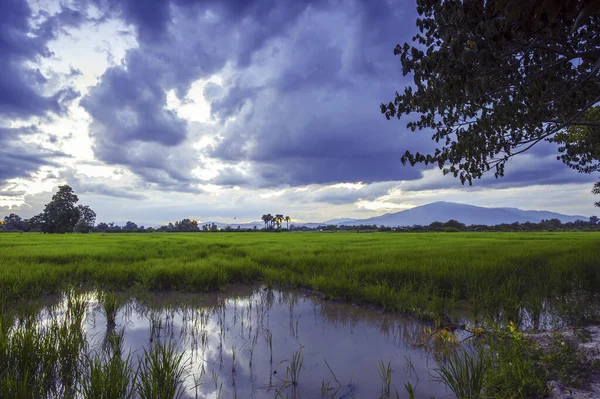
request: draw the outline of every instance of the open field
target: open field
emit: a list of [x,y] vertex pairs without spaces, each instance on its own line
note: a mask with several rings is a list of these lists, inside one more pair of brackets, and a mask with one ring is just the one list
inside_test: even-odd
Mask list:
[[570,317],[586,318],[600,286],[600,235],[592,233],[507,233],[373,234],[323,234],[316,233],[270,234],[261,233],[197,234],[108,234],[74,235],[0,234],[0,289],[6,301],[60,291],[69,283],[113,289],[172,290],[203,291],[224,289],[229,283],[251,283],[260,281],[269,285],[307,287],[320,291],[328,298],[369,304],[442,322],[461,309],[467,308],[472,318],[496,316],[502,314],[515,321],[523,308],[539,316],[550,303]]
[[[588,398],[600,392],[591,386],[598,377],[598,353],[588,352],[590,342],[600,348],[597,332],[600,276],[600,237],[593,233],[220,233],[170,234],[100,234],[82,235],[0,234],[0,278],[0,365],[0,397],[156,397],[158,387],[168,387],[167,397],[227,397],[258,389],[260,397],[297,397],[300,391],[313,396],[320,391],[324,398],[363,392],[356,397],[394,397],[398,390],[412,392],[410,367],[424,379],[414,397],[445,397],[451,392],[458,398],[544,398],[550,386],[580,387]],[[329,299],[373,305],[391,311],[380,315],[365,308],[358,317],[355,307],[310,299],[308,295],[285,293],[288,286],[312,289]],[[229,289],[214,307],[206,296],[188,294],[204,291],[219,292],[236,283],[258,283],[276,290],[236,284],[249,292],[238,297]],[[359,333],[366,337],[360,362],[343,357],[356,353]],[[175,291],[184,291],[193,303],[169,300]],[[531,330],[554,328],[554,332],[534,339]],[[64,298],[49,307],[36,299]],[[394,312],[407,313],[425,321],[395,316]],[[159,307],[153,307],[151,291],[158,294]],[[323,360],[326,348],[334,351]]]

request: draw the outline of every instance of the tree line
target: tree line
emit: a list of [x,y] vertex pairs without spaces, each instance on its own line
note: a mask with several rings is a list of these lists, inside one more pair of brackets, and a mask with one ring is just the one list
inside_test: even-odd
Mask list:
[[96,214],[89,206],[83,205],[77,205],[79,198],[68,185],[58,186],[58,192],[53,195],[52,199],[45,207],[43,212],[28,219],[24,219],[14,213],[4,217],[0,224],[3,231],[37,231],[45,233],[65,233],[74,232],[87,233],[93,230],[96,218]]
[[281,214],[277,214],[273,217],[270,213],[268,214],[264,214],[261,218],[265,225],[265,230],[271,230],[275,228],[275,225],[278,230],[281,229],[282,222],[286,221],[287,225],[287,229],[289,230],[289,223],[293,220],[289,216],[285,216]]
[[428,225],[419,225],[392,227],[380,225],[334,225],[320,226],[313,228],[309,228],[301,227],[300,230],[307,231],[313,230],[326,231],[343,231],[372,232],[376,231],[381,232],[525,232],[548,231],[600,231],[600,219],[596,216],[592,216],[587,220],[579,220],[564,223],[557,219],[553,219],[543,220],[539,222],[523,222],[507,223],[492,225],[467,225],[452,219],[446,222],[434,222]]
[[[130,220],[122,226],[117,225],[113,222],[109,223],[102,222],[95,225],[96,213],[88,206],[77,204],[80,200],[69,185],[58,186],[58,191],[46,205],[43,212],[29,219],[25,219],[16,214],[10,214],[0,221],[0,231],[14,231],[52,233],[67,233],[71,232],[86,233],[92,232],[111,233],[123,233],[134,232],[141,233],[164,232],[246,232],[269,231],[275,232],[290,231],[380,231],[415,232],[502,231],[538,231],[561,230],[600,230],[600,219],[596,216],[592,216],[587,220],[577,220],[573,222],[562,223],[559,219],[549,219],[536,223],[532,222],[505,224],[501,224],[493,226],[483,225],[466,225],[455,220],[450,220],[446,222],[434,222],[425,226],[418,225],[398,227],[392,227],[372,225],[320,225],[316,227],[290,225],[291,217],[280,214],[264,214],[261,218],[266,227],[259,230],[256,226],[249,228],[226,226],[220,229],[216,223],[199,224],[196,220],[186,218],[157,228],[140,226]],[[282,228],[285,221],[285,228]]]

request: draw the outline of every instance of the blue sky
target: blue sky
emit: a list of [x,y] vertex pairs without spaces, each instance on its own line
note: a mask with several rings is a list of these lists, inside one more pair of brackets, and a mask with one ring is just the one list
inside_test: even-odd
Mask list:
[[574,172],[556,160],[556,147],[548,142],[509,162],[505,179],[488,176],[468,188],[434,168],[402,166],[399,159],[403,152],[432,149],[431,132],[409,132],[402,121],[388,121],[380,114],[379,103],[391,101],[395,92],[411,84],[411,76],[403,77],[399,61],[393,54],[394,45],[410,40],[415,32],[416,6],[406,1],[317,1],[75,0],[3,0],[0,4],[0,72],[0,217],[12,212],[28,217],[40,211],[58,185],[67,183],[97,212],[99,221],[135,221],[158,224],[188,217],[203,221],[258,220],[263,213],[283,213],[303,221],[318,221],[338,217],[369,217],[440,200],[461,202],[484,206],[511,206],[586,215],[597,213],[590,190],[595,178]]

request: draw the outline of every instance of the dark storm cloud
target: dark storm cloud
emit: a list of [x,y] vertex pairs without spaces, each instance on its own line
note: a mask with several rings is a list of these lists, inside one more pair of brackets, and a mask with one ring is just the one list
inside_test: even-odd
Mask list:
[[9,144],[0,148],[0,186],[3,181],[14,178],[30,178],[41,166],[52,166],[56,167],[60,166],[55,158],[60,157],[67,157],[63,153],[45,150],[34,145],[18,144]]
[[35,126],[30,126],[21,128],[12,128],[0,127],[0,189],[6,184],[6,180],[14,178],[29,178],[43,166],[59,166],[56,158],[61,157],[67,157],[64,153],[48,150],[40,146],[22,141],[21,138],[39,132]]
[[[408,40],[416,31],[414,6],[400,8],[395,1],[345,2],[343,7],[333,1],[306,2],[265,0],[235,1],[156,0],[144,2],[112,0],[88,0],[109,18],[119,18],[135,29],[139,47],[129,50],[120,65],[109,68],[81,102],[93,119],[91,129],[95,156],[105,163],[123,165],[154,187],[169,190],[193,190],[197,181],[191,172],[199,163],[200,153],[191,149],[190,124],[167,108],[167,92],[172,90],[183,100],[192,82],[220,73],[224,84],[208,83],[204,90],[212,115],[220,122],[218,140],[208,155],[229,165],[209,183],[228,186],[261,187],[294,186],[351,182],[419,181],[427,167],[401,166],[400,157],[406,150],[430,152],[434,146],[429,132],[407,132],[406,121],[388,121],[379,113],[379,104],[392,99],[395,91],[411,83],[410,77],[402,78],[399,60],[392,54],[396,43]],[[486,179],[476,183],[482,186],[545,184],[586,179],[550,165],[547,147],[540,147],[531,152],[532,156],[513,173],[509,167],[504,180]],[[457,182],[437,179],[415,183],[414,187],[442,188]]]
[[[395,180],[420,179],[422,168],[402,167],[399,156],[408,148],[422,151],[433,147],[428,137],[407,135],[403,125],[386,121],[377,109],[380,102],[393,95],[394,88],[390,84],[390,76],[399,76],[398,64],[392,53],[396,40],[406,35],[404,20],[412,20],[412,15],[398,15],[387,2],[363,3],[355,2],[342,9],[331,6],[318,9],[310,8],[291,24],[285,36],[271,42],[255,55],[256,62],[239,72],[231,81],[224,83],[225,94],[212,102],[212,113],[223,119],[236,115],[236,120],[228,122],[212,155],[231,164],[244,161],[253,165],[246,177],[248,183],[262,186],[324,184],[343,182],[375,182]],[[219,176],[214,181],[229,183],[228,176]],[[239,185],[240,175],[232,177]]]
[[473,180],[472,186],[462,185],[459,180],[450,175],[444,176],[441,171],[433,175],[429,174],[426,178],[416,181],[407,182],[402,185],[403,191],[412,191],[459,188],[473,190],[483,190],[491,188],[500,189],[515,187],[524,187],[532,185],[549,185],[590,183],[590,187],[598,178],[598,174],[585,174],[579,173],[556,159],[558,145],[553,143],[541,142],[530,151],[512,159],[506,164],[504,177],[495,178],[493,170],[488,172],[479,180]]
[[69,181],[75,192],[83,194],[94,194],[112,197],[142,200],[147,197],[142,194],[135,191],[135,188],[124,189],[122,188],[109,186],[105,184],[97,183],[92,184],[79,181],[73,184],[73,181]]
[[10,178],[29,178],[43,166],[58,166],[57,159],[66,155],[59,152],[46,150],[41,146],[21,141],[24,136],[39,133],[35,126],[20,128],[7,128],[9,120],[26,120],[32,117],[44,117],[64,113],[68,105],[80,94],[68,85],[59,85],[57,89],[49,91],[48,88],[62,82],[62,76],[46,76],[35,66],[40,60],[54,56],[47,47],[48,42],[54,39],[68,28],[81,25],[86,19],[84,13],[61,5],[59,12],[51,15],[44,11],[34,13],[25,0],[5,0],[0,2],[0,164],[0,187]]
[[[110,67],[103,76],[101,84],[93,88],[81,102],[84,107],[93,118],[92,133],[100,141],[109,141],[108,145],[116,141],[125,143],[134,141],[153,142],[167,146],[173,146],[182,142],[185,137],[186,122],[178,117],[173,111],[164,109],[166,102],[166,93],[158,82],[161,72],[151,67],[147,58],[134,51],[127,56],[127,71],[121,67]],[[101,152],[106,148],[101,148],[100,158],[113,163],[126,163],[119,159],[110,159],[117,154],[111,151]]]
[[25,119],[34,116],[41,116],[50,113],[59,113],[77,94],[71,87],[64,87],[50,94],[44,94],[42,90],[48,79],[42,75],[40,71],[30,65],[43,58],[47,58],[53,56],[47,46],[48,42],[56,38],[58,34],[68,27],[78,26],[86,20],[85,16],[82,12],[63,6],[57,14],[50,15],[44,12],[34,14],[26,1],[20,0],[3,0],[0,4],[0,30],[2,38],[0,42],[0,107],[0,120],[11,118]]
[[[190,148],[185,148],[189,130],[188,123],[167,108],[167,91],[172,90],[182,99],[193,81],[211,76],[229,63],[238,67],[248,65],[252,55],[265,41],[278,34],[307,5],[296,2],[227,2],[173,1],[131,2],[92,0],[108,16],[117,17],[134,26],[138,37],[139,47],[128,51],[121,65],[109,68],[95,87],[82,99],[81,104],[92,117],[91,129],[95,155],[106,163],[124,165],[149,182],[174,186],[178,183],[188,184],[194,181],[190,173],[197,161],[193,157],[173,163],[163,162],[161,158],[175,158]],[[208,86],[206,94],[218,95],[219,88]],[[142,143],[146,152],[140,157],[137,148]],[[159,158],[151,156],[160,152]]]

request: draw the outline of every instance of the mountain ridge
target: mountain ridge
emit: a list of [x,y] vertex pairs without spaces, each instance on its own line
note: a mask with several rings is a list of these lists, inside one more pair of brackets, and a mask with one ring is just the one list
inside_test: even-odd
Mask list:
[[542,210],[522,210],[518,208],[483,207],[467,204],[443,201],[439,201],[393,213],[387,213],[383,215],[365,219],[358,219],[347,225],[382,225],[388,227],[394,227],[418,225],[428,225],[434,222],[446,222],[452,219],[468,225],[490,225],[532,222],[537,224],[543,220],[555,218],[564,223],[578,220],[585,220],[589,218],[579,215],[568,215]]
[[[391,227],[398,227],[418,225],[426,226],[434,222],[446,222],[452,219],[468,225],[490,225],[532,222],[537,223],[546,220],[555,218],[564,223],[573,222],[577,219],[586,221],[590,218],[580,215],[568,215],[542,210],[526,210],[510,207],[484,207],[468,204],[444,201],[438,201],[397,212],[389,212],[379,216],[364,219],[342,218],[336,218],[321,222],[291,222],[289,226],[315,228],[328,225],[346,226],[373,225]],[[215,223],[218,228],[230,227],[236,229],[239,225],[241,229],[264,228],[264,222],[256,221],[241,223],[230,223],[206,221],[201,221],[199,225]],[[284,228],[287,223],[283,223]]]

